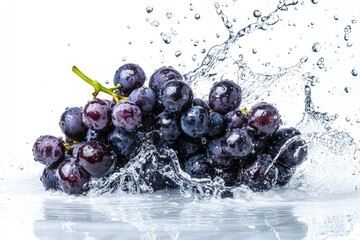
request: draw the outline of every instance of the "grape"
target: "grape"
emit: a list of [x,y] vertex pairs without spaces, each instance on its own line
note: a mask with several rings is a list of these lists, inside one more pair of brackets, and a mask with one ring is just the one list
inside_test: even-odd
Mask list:
[[238,176],[240,183],[247,185],[251,190],[256,191],[263,191],[271,189],[274,185],[277,179],[278,171],[272,163],[272,159],[270,155],[264,154],[257,156],[255,162],[251,165],[246,168],[240,168]]
[[56,174],[56,168],[53,168],[46,166],[43,171],[42,176],[41,174],[40,180],[46,190],[57,190],[59,187],[59,182],[58,178]]
[[198,106],[193,106],[184,113],[182,114],[180,122],[181,129],[189,136],[195,138],[199,138],[205,136],[208,132],[210,128],[211,121],[209,111],[206,109],[202,107]]
[[[296,167],[306,160],[308,152],[306,142],[300,138],[301,133],[297,129],[293,128],[283,128],[274,133],[268,141],[272,144],[268,147],[268,151],[274,159],[280,150],[289,139],[293,138],[286,146],[277,159],[277,162],[281,164],[290,168]],[[294,136],[299,136],[297,138]]]
[[111,121],[111,113],[110,104],[105,101],[101,99],[94,99],[90,101],[85,105],[85,106],[82,113],[82,120],[85,125],[89,128],[93,130],[103,130],[110,127]]
[[194,98],[192,104],[194,106],[199,106],[204,108],[210,111],[210,107],[208,106],[207,102],[200,98]]
[[59,180],[59,188],[64,192],[68,194],[71,194],[78,195],[86,193],[89,189],[87,185],[87,184],[90,180],[90,176],[85,172],[84,172],[80,166],[76,163],[75,158],[70,158],[70,159],[63,161],[58,167],[57,172],[57,176]]
[[195,139],[190,137],[186,135],[181,135],[175,142],[172,147],[177,153],[178,158],[181,165],[183,165],[185,161],[186,160],[193,156],[197,154],[204,153],[204,148],[201,143],[199,143],[198,139]]
[[225,120],[223,116],[220,113],[212,111],[211,113],[210,111],[210,117],[211,121],[210,125],[210,129],[207,134],[207,136],[211,138],[216,137],[218,137],[224,134],[226,128],[225,125]]
[[38,138],[35,142],[32,149],[34,160],[43,164],[47,166],[55,166],[58,162],[62,160],[65,154],[65,148],[63,142],[59,139],[53,136],[49,135],[43,135]]
[[123,157],[129,157],[136,152],[140,145],[140,140],[136,133],[130,132],[124,132],[117,129],[114,129],[109,135],[109,144],[114,151],[119,155]]
[[164,83],[160,89],[158,99],[159,97],[159,101],[163,106],[165,110],[166,111],[170,113],[179,113],[188,108],[191,106],[193,98],[193,94],[192,90],[185,82],[176,80],[172,80],[165,83]]
[[156,104],[156,95],[153,90],[147,87],[142,86],[142,87],[136,89],[131,92],[129,96],[129,101],[135,103],[141,110],[143,114],[144,114],[152,112]]
[[241,159],[246,157],[250,155],[252,152],[254,148],[254,142],[253,138],[249,133],[247,130],[243,129],[233,128],[235,129],[232,129],[224,135],[222,142],[223,147],[223,151],[231,157],[237,159]]
[[225,186],[233,186],[237,184],[238,182],[238,168],[234,167],[235,168],[225,169],[217,169],[216,174],[216,176],[220,177],[224,180],[225,184]]
[[153,114],[145,114],[147,115],[142,115],[142,122],[140,128],[137,130],[140,132],[148,132],[154,129],[155,128],[156,120],[155,115]]
[[236,161],[225,153],[222,148],[222,143],[221,138],[217,138],[208,143],[206,153],[207,157],[211,160],[212,164],[213,165],[220,168],[228,168],[232,166],[236,163]]
[[192,157],[185,162],[184,167],[184,172],[188,173],[192,178],[211,178],[214,174],[214,169],[209,162],[205,154],[199,154]]
[[181,74],[176,70],[171,67],[162,67],[154,72],[150,78],[149,83],[149,87],[157,94],[164,83],[171,80],[183,80],[183,78]]
[[234,110],[229,112],[224,116],[225,120],[226,124],[227,122],[227,127],[231,129],[234,128],[242,128],[246,120],[246,117],[242,111],[238,110]]
[[123,131],[132,132],[136,130],[140,127],[142,119],[141,118],[141,111],[139,107],[134,103],[127,101],[120,101],[113,107],[112,114],[112,121],[114,126],[118,129]]
[[156,119],[156,128],[158,131],[161,140],[166,141],[170,141],[170,142],[175,140],[180,136],[182,132],[181,130],[179,117],[173,114],[166,112],[162,112]]
[[234,110],[239,107],[242,99],[242,94],[241,89],[239,85],[231,81],[227,80],[223,80],[223,81],[218,82],[213,85],[210,90],[209,97],[209,105],[211,109],[222,114],[225,114],[230,111]]
[[259,136],[264,137],[269,136],[276,132],[279,127],[281,123],[281,119],[278,110],[272,105],[268,103],[262,102],[252,107],[249,112],[247,116],[247,124],[248,128],[255,136]]
[[116,86],[121,83],[121,87],[122,88],[118,89],[117,93],[122,96],[129,96],[130,93],[135,89],[141,87],[144,83],[146,78],[145,74],[143,70],[140,66],[130,63],[129,63],[122,65],[116,72],[114,78],[114,85]]
[[97,131],[89,129],[86,136],[85,140],[87,141],[96,140],[102,142],[107,143],[107,142],[108,135],[110,131],[111,130],[107,129],[103,131]]
[[288,184],[292,177],[295,171],[295,169],[293,168],[289,168],[280,164],[275,163],[274,165],[277,169],[278,171],[278,175],[276,183],[276,185],[280,186],[280,187],[285,185]]
[[61,116],[59,124],[62,131],[67,137],[71,139],[77,141],[83,141],[87,133],[87,128],[82,121],[82,109],[78,107],[72,107],[66,109]]
[[98,141],[92,140],[82,144],[78,151],[77,158],[77,164],[80,166],[90,175],[97,178],[102,177],[110,173],[114,169],[116,162],[116,155],[110,150],[108,146]]

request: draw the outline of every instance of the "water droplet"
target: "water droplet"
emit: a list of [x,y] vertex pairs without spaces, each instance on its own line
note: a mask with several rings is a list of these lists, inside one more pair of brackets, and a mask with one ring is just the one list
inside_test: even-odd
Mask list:
[[167,12],[166,15],[167,18],[170,19],[172,18],[172,13],[171,12]]
[[253,54],[256,54],[257,53],[257,49],[255,48],[253,48],[252,51]]
[[355,19],[351,21],[352,24],[356,24],[357,22]]
[[206,51],[206,49],[201,49],[201,53],[205,53]]
[[349,42],[348,44],[347,42],[347,47],[349,47],[353,46],[353,44]]
[[335,15],[334,18],[335,20],[339,20],[339,16],[337,15]]
[[132,27],[129,25],[127,25],[127,28],[130,29]]
[[195,61],[197,60],[197,55],[195,54],[192,56],[192,60]]
[[150,44],[153,44],[153,40],[150,40]]
[[319,58],[319,60],[317,61],[317,65],[319,69],[323,69],[324,67],[324,58],[323,57]]
[[123,56],[122,61],[126,61],[126,57],[124,57]]
[[194,9],[194,8],[190,2],[190,8],[189,8],[192,12]]
[[20,165],[18,167],[19,170],[23,170],[24,168],[24,166]]
[[200,14],[195,14],[195,18],[196,20],[200,19]]
[[346,122],[350,122],[352,120],[348,117],[346,117],[345,120]]
[[318,0],[312,0],[310,1],[314,4],[317,4],[318,2]]
[[175,52],[175,56],[177,57],[181,56],[182,52],[179,50]]
[[351,91],[351,88],[349,87],[345,87],[344,90],[347,94],[348,93]]
[[105,84],[109,84],[110,82],[111,81],[107,80],[106,79]]
[[217,33],[216,36],[216,38],[219,38],[220,36],[221,35]]
[[161,34],[162,40],[163,38],[164,43],[168,44],[171,43],[171,39],[170,35],[162,32]]
[[127,43],[130,45],[133,43],[130,41]]
[[238,20],[235,18],[233,18],[233,22],[236,22]]
[[312,49],[314,52],[319,52],[321,48],[321,47],[320,43],[317,42],[313,44]]
[[175,29],[171,28],[171,32],[173,35],[177,35],[177,31]]
[[159,26],[159,22],[158,21],[154,21],[150,24],[156,27],[158,27]]
[[153,7],[149,6],[146,8],[147,13],[151,13],[153,11]]
[[309,57],[305,56],[300,59],[300,63],[302,63],[302,64],[307,62],[308,58]]
[[262,13],[258,10],[254,10],[253,15],[253,16],[257,18],[261,17]]
[[353,68],[351,72],[351,73],[353,76],[357,76],[358,75],[358,71],[357,70]]
[[195,48],[197,45],[198,47],[199,42],[197,39],[194,43]]

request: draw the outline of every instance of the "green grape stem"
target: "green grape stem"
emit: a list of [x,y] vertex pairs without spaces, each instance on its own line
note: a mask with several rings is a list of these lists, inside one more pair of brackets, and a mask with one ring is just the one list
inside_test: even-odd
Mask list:
[[112,96],[116,102],[119,102],[121,100],[127,100],[128,98],[126,97],[117,95],[114,91],[115,90],[121,88],[121,84],[119,84],[116,86],[112,88],[108,88],[102,85],[97,81],[93,80],[88,77],[81,71],[75,66],[73,66],[72,69],[73,72],[82,79],[89,84],[94,88],[94,92],[92,94],[94,99],[95,98],[96,98],[99,93],[99,92],[103,92]]

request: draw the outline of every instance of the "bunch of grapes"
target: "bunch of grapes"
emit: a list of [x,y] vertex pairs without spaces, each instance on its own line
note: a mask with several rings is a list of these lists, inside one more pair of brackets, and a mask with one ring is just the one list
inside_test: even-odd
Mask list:
[[[32,150],[35,161],[45,165],[40,179],[45,189],[57,190],[76,195],[87,193],[91,189],[89,182],[94,179],[108,178],[113,174],[127,168],[128,164],[139,152],[142,144],[149,144],[149,137],[152,144],[174,150],[182,170],[192,178],[222,178],[229,188],[243,185],[256,192],[286,185],[290,180],[296,169],[307,157],[307,145],[296,128],[280,128],[282,121],[278,110],[271,103],[261,102],[248,109],[241,109],[242,93],[241,87],[233,81],[223,80],[214,84],[211,88],[207,99],[194,98],[193,90],[184,80],[182,75],[172,67],[162,67],[154,72],[145,87],[146,77],[142,68],[137,65],[128,63],[122,66],[115,73],[113,88],[107,88],[83,74],[78,68],[72,67],[75,73],[94,87],[93,99],[87,102],[83,108],[77,107],[67,108],[60,117],[59,125],[65,137],[57,137],[49,135],[42,135],[35,142]],[[176,186],[175,182],[161,172],[164,161],[169,161],[156,151],[145,156],[150,160],[144,162],[142,174],[146,174],[146,183],[156,190]],[[111,94],[112,100],[103,99],[96,97],[100,91]]]

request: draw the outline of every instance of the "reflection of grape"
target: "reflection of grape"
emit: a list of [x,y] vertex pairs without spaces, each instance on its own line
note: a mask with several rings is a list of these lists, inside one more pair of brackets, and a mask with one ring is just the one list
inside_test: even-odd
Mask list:
[[210,90],[209,99],[209,104],[210,108],[222,114],[225,114],[230,111],[234,110],[240,106],[242,95],[241,89],[239,85],[231,81],[227,80],[224,80],[214,84]]
[[57,138],[53,136],[47,135],[43,135],[45,136],[40,136],[35,142],[32,149],[33,154],[35,161],[37,161],[45,165],[49,166],[53,166],[63,159],[65,152],[65,148],[63,143]]
[[278,111],[273,105],[263,102],[252,107],[249,112],[247,116],[247,123],[249,131],[251,131],[254,135],[263,137],[273,135],[279,127],[281,123],[281,119]]

